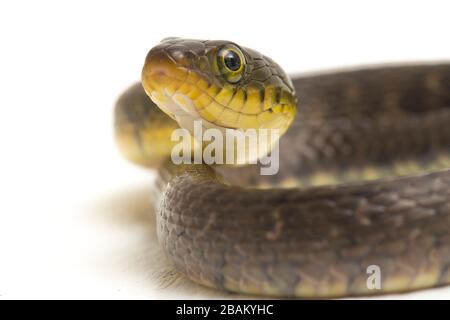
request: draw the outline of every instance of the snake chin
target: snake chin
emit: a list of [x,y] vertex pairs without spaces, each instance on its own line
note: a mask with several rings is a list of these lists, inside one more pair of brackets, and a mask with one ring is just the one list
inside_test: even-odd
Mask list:
[[178,122],[180,118],[187,117],[187,116],[198,119],[199,115],[195,108],[191,99],[184,95],[180,93],[175,93],[171,95],[167,90],[159,91],[155,91],[150,92],[150,97],[155,104],[165,113]]
[[184,94],[178,93],[171,94],[165,90],[161,91],[154,91],[149,94],[153,102],[165,113],[175,120],[181,128],[187,129],[190,133],[194,133],[194,121],[201,121],[204,129],[214,128],[222,130],[222,128],[206,120],[202,119],[196,109],[192,100]]
[[[231,159],[229,164],[239,165],[254,164],[260,159],[268,155],[274,148],[280,136],[264,132],[259,132],[267,129],[255,130],[249,133],[239,129],[223,127],[206,120],[198,113],[193,101],[188,97],[181,93],[170,94],[167,90],[155,91],[150,92],[150,97],[155,104],[168,115],[177,122],[182,130],[187,130],[190,135],[188,143],[191,147],[189,152],[193,153],[200,148],[200,145],[206,146],[209,142],[214,143],[215,152],[224,155],[226,159]],[[233,155],[227,155],[230,144],[232,145]],[[191,138],[192,136],[197,141],[192,144]],[[220,164],[225,163],[225,160],[217,162]],[[178,136],[185,136],[181,134]]]

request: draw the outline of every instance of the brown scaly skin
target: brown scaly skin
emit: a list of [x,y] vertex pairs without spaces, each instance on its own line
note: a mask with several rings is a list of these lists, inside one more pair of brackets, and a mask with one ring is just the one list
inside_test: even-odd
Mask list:
[[[174,166],[168,161],[159,170],[158,236],[161,244],[179,270],[198,283],[234,292],[287,297],[335,297],[400,292],[448,284],[450,280],[450,169],[450,65],[418,65],[414,66],[389,67],[294,78],[293,83],[301,107],[295,121],[280,142],[280,174],[262,178],[256,166],[237,168],[214,168],[204,165]],[[147,153],[139,153],[139,163],[152,165],[154,157],[151,153],[153,142],[143,138],[164,124],[168,128],[176,128],[176,123],[160,112],[137,84],[119,102],[116,108],[116,131],[120,142],[130,132],[123,149],[140,145]],[[370,264],[381,268],[381,290],[368,290],[366,283]],[[295,183],[301,187],[259,190],[249,187],[261,185],[291,186]]]
[[[450,239],[448,229],[450,218],[449,194],[450,174],[448,170],[419,177],[342,187],[319,187],[304,190],[294,189],[255,190],[226,186],[214,179],[208,167],[182,167],[171,179],[169,187],[164,190],[157,219],[159,240],[177,267],[193,280],[202,284],[236,292],[289,297],[334,297],[385,293],[411,290],[446,284],[450,281],[448,269],[450,261]],[[382,279],[381,290],[369,290],[366,285],[368,275],[365,270],[372,265],[380,266]]]

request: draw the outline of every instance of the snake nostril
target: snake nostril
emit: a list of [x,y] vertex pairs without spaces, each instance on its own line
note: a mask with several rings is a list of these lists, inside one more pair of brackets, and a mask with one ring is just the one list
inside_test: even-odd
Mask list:
[[195,60],[196,57],[194,53],[189,50],[190,49],[182,45],[172,45],[168,47],[165,50],[173,61],[179,66],[184,67],[190,67]]
[[166,74],[177,67],[175,63],[166,51],[162,48],[156,47],[149,51],[147,55],[143,69],[143,74],[149,75],[152,74]]
[[168,60],[169,57],[168,56],[164,49],[156,47],[152,49],[151,49],[147,55],[146,59],[146,63],[150,63],[155,64],[163,63]]
[[169,54],[170,54],[173,59],[177,61],[182,61],[180,60],[186,59],[186,57],[183,51],[179,50],[171,50]]

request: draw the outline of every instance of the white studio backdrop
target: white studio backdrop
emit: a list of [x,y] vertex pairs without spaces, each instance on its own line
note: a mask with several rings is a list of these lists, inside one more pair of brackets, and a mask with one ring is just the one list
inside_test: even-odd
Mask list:
[[[151,248],[147,246],[149,228],[146,221],[129,217],[124,202],[133,204],[145,198],[152,179],[152,173],[127,163],[116,151],[112,135],[112,112],[114,103],[120,93],[139,78],[143,61],[148,50],[162,38],[173,36],[207,39],[228,39],[265,53],[291,73],[307,72],[366,64],[408,61],[450,60],[450,5],[444,1],[237,1],[161,1],[5,1],[0,4],[0,140],[1,144],[0,189],[0,298],[140,298],[197,297],[164,290],[150,280],[156,276],[144,266],[152,264]],[[401,297],[428,298],[450,298],[450,288],[415,293]],[[147,208],[133,208],[136,212]]]

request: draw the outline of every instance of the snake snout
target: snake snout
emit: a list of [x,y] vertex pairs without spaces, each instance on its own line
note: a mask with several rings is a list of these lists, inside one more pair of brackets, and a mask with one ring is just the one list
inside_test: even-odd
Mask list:
[[184,88],[190,91],[193,85],[188,83],[187,78],[189,74],[188,69],[189,62],[184,60],[193,60],[185,55],[183,50],[175,48],[177,46],[169,46],[164,42],[149,51],[146,58],[142,73],[142,83],[146,92],[151,99],[161,110],[174,119],[180,120],[176,117],[185,116],[186,112],[190,111],[196,114],[193,104],[190,98],[186,96],[186,92],[179,92]]
[[147,55],[142,72],[142,80],[145,90],[149,93],[156,90],[161,91],[168,90],[171,94],[171,88],[185,81],[189,71],[193,69],[197,57],[186,47],[179,45],[162,42],[160,44],[151,49]]
[[144,66],[142,72],[142,82],[145,89],[147,93],[151,93],[152,91],[161,89],[161,85],[168,82],[168,77],[175,77],[176,75],[177,66],[175,64],[170,58],[167,52],[162,48],[154,47],[156,48],[151,49],[147,55]]

